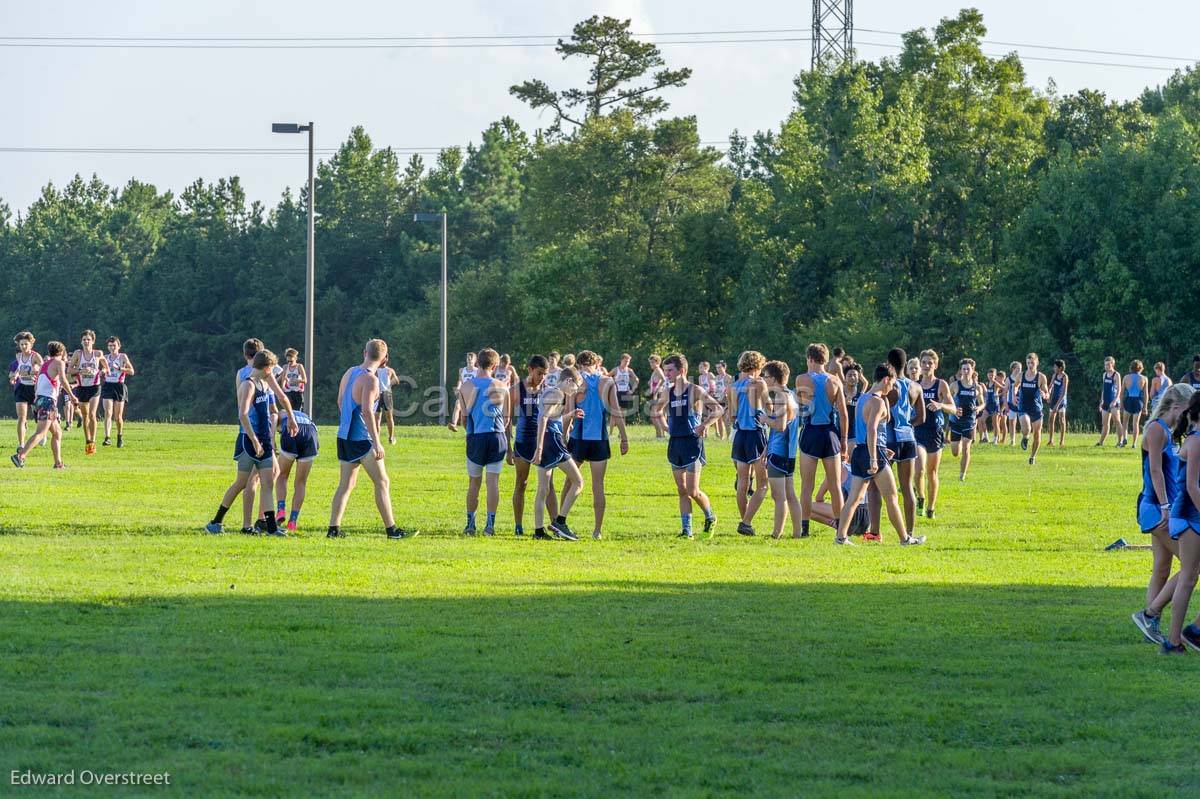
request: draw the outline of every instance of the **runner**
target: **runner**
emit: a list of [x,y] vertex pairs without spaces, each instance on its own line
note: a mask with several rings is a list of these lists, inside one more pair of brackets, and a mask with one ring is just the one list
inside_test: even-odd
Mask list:
[[1149,407],[1152,414],[1156,407],[1167,389],[1172,385],[1172,381],[1166,373],[1166,365],[1161,361],[1154,363],[1154,377],[1151,378],[1149,390],[1150,394],[1150,400]]
[[1129,432],[1132,428],[1132,444],[1136,447],[1141,428],[1141,418],[1145,410],[1148,381],[1144,374],[1144,366],[1141,360],[1133,359],[1130,365],[1130,372],[1122,380],[1121,424],[1120,431],[1121,439],[1118,446],[1123,447],[1129,445]]
[[[869,390],[860,397],[855,410],[855,446],[851,458],[851,481],[843,506],[857,507],[863,499],[869,483],[874,483],[878,486],[882,502],[886,505],[889,518],[898,533],[902,545],[919,545],[925,542],[925,536],[912,536],[907,532],[904,516],[899,504],[894,476],[889,467],[889,451],[887,447],[887,433],[889,407],[886,395],[894,391],[897,379],[894,366],[890,363],[880,363],[874,370],[874,381]],[[843,513],[839,521],[835,540],[836,544],[849,545],[849,529],[858,515]]]
[[661,413],[665,413],[670,436],[667,458],[671,467],[677,491],[682,528],[678,538],[693,539],[692,520],[692,502],[698,503],[705,518],[704,533],[711,533],[716,520],[710,501],[700,486],[702,469],[706,462],[703,440],[709,427],[714,424],[723,411],[719,403],[701,388],[688,382],[686,357],[674,353],[663,360],[662,367],[666,381],[660,389],[656,402]]
[[459,370],[459,378],[456,387],[456,391],[467,381],[472,379],[476,376],[477,368],[477,354],[474,352],[467,352],[465,358],[466,365]]
[[[577,419],[570,426],[568,448],[576,464],[588,463],[591,477],[594,519],[593,540],[601,539],[606,504],[605,491],[605,476],[611,455],[608,419],[615,415],[620,438],[620,452],[622,456],[628,453],[628,440],[624,417],[620,414],[612,414],[610,410],[617,407],[616,383],[599,371],[597,353],[584,349],[576,360],[581,379],[576,389],[577,396]],[[572,490],[573,477],[569,473],[565,479],[559,503],[561,509],[568,492]],[[661,414],[656,417],[662,421]]]
[[559,363],[561,358],[559,351],[551,351],[547,356],[547,370],[544,380],[547,388],[552,388],[557,386],[561,370]]
[[[1176,654],[1185,652],[1184,643],[1194,650],[1200,651],[1200,629],[1196,625],[1196,621],[1184,627],[1188,606],[1200,572],[1200,476],[1200,390],[1191,395],[1186,412],[1180,416],[1174,429],[1174,437],[1177,442],[1181,441],[1180,458],[1185,463],[1184,474],[1179,493],[1170,509],[1169,530],[1171,537],[1178,541],[1180,568],[1171,601],[1172,611],[1169,637],[1162,645],[1162,654]],[[1161,614],[1161,607],[1155,609]]]
[[[249,470],[246,483],[242,492],[243,514],[241,533],[246,534],[265,533],[266,529],[261,520],[256,518],[255,505],[259,480],[258,469]],[[255,337],[244,341],[242,348],[245,365],[235,373],[235,403],[240,395],[241,387],[253,371],[253,360],[256,354],[265,349],[263,342]],[[268,413],[271,419],[273,429],[277,429],[277,413],[276,396],[268,381],[267,397]]]
[[125,382],[126,378],[135,374],[134,368],[127,354],[121,352],[121,343],[119,337],[111,336],[106,340],[108,352],[105,356],[105,370],[100,394],[105,416],[103,445],[110,445],[112,423],[115,417],[117,433],[117,448],[123,448],[124,409],[128,401],[128,388]]
[[58,418],[58,396],[61,391],[71,396],[71,391],[66,379],[66,350],[62,342],[52,341],[47,344],[47,358],[40,364],[36,381],[34,401],[31,405],[36,424],[35,431],[24,444],[18,447],[10,461],[21,469],[29,452],[49,435],[54,469],[66,468],[61,453],[61,429]]
[[1009,372],[1005,382],[1006,430],[1009,446],[1015,446],[1017,441],[1016,435],[1019,424],[1020,413],[1019,392],[1023,370],[1020,362],[1014,361],[1010,365]]
[[1031,351],[1026,358],[1026,369],[1022,374],[1020,384],[1019,405],[1022,434],[1022,450],[1028,449],[1028,440],[1031,430],[1033,442],[1028,463],[1033,466],[1040,446],[1043,421],[1043,402],[1049,398],[1046,376],[1038,371],[1039,359],[1037,353]]
[[988,369],[991,409],[989,415],[992,431],[991,441],[994,446],[1004,444],[1007,427],[1007,420],[1004,405],[1004,381],[998,369]]
[[495,533],[495,522],[499,501],[499,477],[507,455],[507,431],[510,424],[511,413],[508,386],[493,376],[500,357],[494,349],[486,348],[478,353],[476,376],[466,381],[458,390],[456,403],[449,425],[451,431],[456,433],[459,420],[465,425],[468,484],[466,499],[466,524],[462,533],[469,536],[476,535],[476,516],[481,486],[486,482],[486,520],[483,535],[492,537]]
[[[647,398],[656,397],[665,380],[661,366],[661,359],[656,355],[651,354],[648,358],[650,373],[648,384]],[[665,421],[661,415],[657,415],[651,411],[649,402],[647,408],[647,416],[656,430],[656,438],[661,439],[666,438],[666,430]]]
[[1193,363],[1192,370],[1180,378],[1177,382],[1186,383],[1195,389],[1200,391],[1200,354],[1195,354],[1193,358]]
[[[733,427],[733,418],[728,411],[730,407],[730,390],[736,381],[731,374],[726,371],[725,361],[716,361],[715,371],[713,375],[713,390],[708,393],[717,401],[726,412],[716,422],[716,438],[725,438],[726,431]],[[755,491],[751,486],[750,491]],[[768,359],[763,359],[764,363]]]
[[920,359],[914,357],[907,360],[905,368],[905,377],[911,381],[916,382],[920,380],[921,372]]
[[864,390],[861,366],[852,361],[842,363],[842,368],[844,380],[844,393],[846,394],[847,410],[848,416],[851,411],[851,407],[855,404]]
[[[318,428],[308,415],[300,411],[293,411],[292,415],[298,431],[293,435],[289,425],[280,430],[278,473],[275,482],[275,497],[277,502],[276,517],[277,526],[286,522],[286,532],[297,533],[298,521],[306,495],[307,480],[313,463],[319,452]],[[296,473],[291,512],[286,515],[288,482],[294,466]]]
[[733,430],[731,457],[735,465],[735,492],[740,521],[736,529],[740,535],[754,536],[753,519],[765,498],[765,491],[751,492],[751,485],[756,482],[758,486],[766,485],[768,468],[763,459],[767,443],[767,433],[762,425],[760,412],[764,407],[766,384],[759,375],[767,360],[758,351],[746,351],[739,356],[738,367],[743,376],[733,383],[729,396],[728,414],[731,418]]
[[1056,358],[1053,363],[1054,374],[1050,384],[1049,413],[1050,425],[1047,446],[1053,446],[1053,440],[1056,426],[1059,432],[1058,447],[1063,448],[1067,424],[1067,415],[1069,384],[1069,377],[1065,371],[1065,360]]
[[377,423],[376,427],[382,430],[382,422],[386,421],[387,427],[389,444],[395,445],[394,401],[392,387],[397,381],[397,376],[394,370],[389,366],[389,358],[386,356],[376,371],[376,378],[379,384],[379,396],[375,408]]
[[[920,386],[906,377],[897,377],[887,399],[891,406],[886,430],[888,446],[894,453],[890,460],[897,466],[897,488],[903,500],[905,524],[905,531],[915,530],[916,496],[914,481],[917,452],[913,426],[922,424],[926,415]],[[907,367],[908,359],[905,350],[896,346],[888,352],[888,360],[897,376]]]
[[[578,537],[568,526],[567,517],[582,488],[582,474],[567,449],[564,436],[564,423],[569,427],[576,419],[575,397],[584,386],[575,367],[567,367],[562,370],[558,386],[542,390],[538,399],[537,418],[534,440],[536,444],[531,461],[536,464],[538,484],[535,500],[535,541],[555,538],[568,541],[579,541]],[[561,468],[567,476],[565,481],[570,487],[564,489],[561,506],[557,506],[552,478],[555,468]],[[543,524],[543,510],[548,511],[552,520],[548,526]]]
[[[270,396],[268,392],[279,387],[271,369],[278,361],[272,352],[262,349],[254,355],[251,362],[251,370],[238,388],[238,403],[240,427],[236,440],[233,457],[237,465],[237,477],[226,491],[215,515],[205,528],[210,535],[223,533],[223,520],[234,500],[246,488],[251,472],[258,473],[261,490],[261,516],[266,534],[272,536],[285,536],[278,528],[273,503],[274,447]],[[290,406],[284,402],[289,434],[294,435],[299,431]]]
[[1186,410],[1194,391],[1188,384],[1178,384],[1165,392],[1148,420],[1142,444],[1142,487],[1137,500],[1137,522],[1142,532],[1150,535],[1153,555],[1153,566],[1147,589],[1145,609],[1133,614],[1133,620],[1150,643],[1161,644],[1163,640],[1160,628],[1161,611],[1174,593],[1176,581],[1170,574],[1172,559],[1179,556],[1179,544],[1169,533],[1170,510],[1182,490],[1184,473],[1179,457],[1179,447],[1173,439],[1172,428]]
[[16,354],[9,370],[9,382],[13,386],[17,424],[17,443],[19,448],[24,443],[27,425],[27,420],[32,413],[36,395],[36,385],[43,360],[42,356],[32,349],[36,340],[30,331],[20,331],[13,339],[16,349]]
[[995,420],[998,410],[998,400],[994,382],[995,368],[988,368],[983,381],[985,404],[979,419],[979,426],[983,431],[981,443],[996,444],[995,427]]
[[[802,537],[809,535],[809,530],[816,471],[819,464],[823,469],[825,480],[836,485],[840,479],[839,461],[848,457],[848,413],[842,383],[837,377],[829,374],[825,369],[830,353],[825,343],[810,343],[806,350],[806,373],[796,377],[795,390],[800,407],[809,411],[799,440],[801,485],[800,492]],[[836,516],[842,511],[839,492],[831,492],[831,501]]]
[[940,486],[939,468],[945,441],[945,434],[943,425],[944,413],[954,413],[956,409],[948,384],[936,374],[940,361],[938,353],[930,348],[920,352],[922,375],[919,383],[925,408],[925,417],[922,423],[914,427],[918,456],[914,481],[917,493],[917,513],[924,512],[926,517],[933,520]]
[[[825,501],[827,497],[832,498],[832,491],[827,480],[823,480],[817,491],[816,499],[812,506],[812,519],[837,531],[839,520],[833,514],[831,502]],[[870,523],[867,496],[866,492],[852,513],[852,520],[847,535],[854,536],[864,535],[869,529]],[[841,461],[840,468],[842,475],[840,490],[844,504],[848,497],[851,480],[850,465],[845,461]]]
[[[1099,409],[1100,415],[1100,437],[1095,446],[1103,446],[1109,432],[1110,424],[1115,429],[1119,430],[1121,421],[1119,395],[1122,382],[1121,376],[1115,369],[1115,359],[1111,356],[1107,356],[1104,361]],[[1118,447],[1122,443],[1118,439]]]
[[[630,365],[631,357],[630,353],[624,353],[620,356],[618,366],[612,370],[610,377],[614,380],[620,412],[627,421],[636,415],[636,392],[640,382],[638,377]],[[615,421],[610,421],[610,435],[615,425]]]
[[67,374],[71,374],[79,380],[79,387],[76,391],[76,395],[79,399],[79,408],[83,415],[84,455],[96,455],[96,411],[100,409],[101,360],[104,355],[96,347],[96,331],[85,330],[79,337],[79,348],[71,356],[71,362],[67,366]]
[[303,410],[303,392],[308,379],[304,365],[299,363],[298,352],[295,348],[287,348],[284,353],[285,361],[281,381],[284,393],[294,411]]
[[[965,481],[970,462],[971,448],[975,434],[977,413],[984,402],[983,394],[975,370],[975,360],[968,358],[960,360],[959,370],[950,386],[950,393],[953,398],[954,410],[949,422],[950,438],[952,453],[960,459],[960,482]],[[1035,436],[1034,452],[1036,453],[1038,440]]]
[[[509,448],[508,460],[515,468],[514,492],[512,500],[515,526],[514,533],[518,536],[524,536],[523,521],[524,504],[530,470],[538,463],[535,455],[538,448],[538,423],[541,404],[541,393],[551,388],[546,383],[548,359],[540,355],[533,355],[527,363],[527,376],[510,390],[510,403],[515,420],[509,429],[514,433],[515,441]],[[557,498],[552,486],[553,471],[547,475],[551,490],[545,497],[547,511],[553,519],[557,514]],[[551,538],[549,534],[542,534],[542,538]]]
[[511,356],[506,353],[501,355],[494,373],[494,379],[499,380],[503,385],[505,390],[509,390],[517,382],[514,370],[511,365]]
[[[764,420],[770,430],[766,450],[766,475],[774,504],[774,519],[772,537],[778,539],[782,534],[785,518],[790,515],[792,522],[792,538],[804,537],[809,534],[801,523],[803,519],[803,508],[795,490],[794,473],[800,442],[799,426],[800,408],[795,393],[787,387],[790,374],[790,367],[784,361],[768,361],[762,368],[767,405],[766,413],[756,408],[755,414]],[[762,496],[766,492],[758,491],[756,497]]]
[[345,535],[340,526],[349,496],[355,486],[360,465],[374,483],[374,498],[389,540],[397,540],[416,536],[419,531],[400,528],[395,524],[390,495],[390,483],[385,462],[385,450],[380,441],[380,432],[372,410],[377,399],[379,383],[375,373],[388,354],[388,346],[382,339],[371,339],[365,345],[361,364],[346,371],[341,378],[338,391],[339,424],[337,442],[337,452],[340,470],[338,486],[333,497],[327,538],[341,538]]

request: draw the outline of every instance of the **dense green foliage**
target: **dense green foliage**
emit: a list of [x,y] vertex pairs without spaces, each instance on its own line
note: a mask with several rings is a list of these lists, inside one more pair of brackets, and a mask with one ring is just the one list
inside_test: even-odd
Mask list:
[[[331,542],[321,535],[338,471],[328,450],[315,463],[299,540],[201,533],[233,471],[231,427],[133,424],[125,448],[84,458],[77,430],[68,433],[67,472],[51,471],[48,451],[34,452],[26,469],[0,472],[0,771],[81,769],[170,771],[177,794],[188,796],[496,796],[1117,797],[1197,796],[1200,782],[1189,763],[1200,728],[1194,708],[1196,656],[1161,658],[1128,620],[1143,600],[1151,553],[1100,551],[1119,534],[1138,542],[1131,501],[1139,484],[1137,455],[1074,436],[1030,469],[1020,449],[979,447],[966,484],[947,454],[939,518],[918,523],[929,544],[902,549],[887,528],[884,543],[836,548],[824,527],[808,541],[737,537],[728,443],[712,441],[704,481],[721,519],[712,540],[677,541],[676,499],[662,444],[644,427],[608,472],[609,541],[572,544],[515,539],[506,500],[496,539],[462,538],[462,438],[441,429],[407,427],[387,456],[398,521],[424,530],[416,540],[386,542],[367,487],[361,482],[349,505],[347,539]],[[586,531],[591,499],[586,491],[573,515]],[[0,442],[13,440],[13,423],[0,422]],[[30,795],[81,795],[69,788]]]
[[[556,115],[548,130],[530,136],[508,117],[485,129],[478,145],[444,151],[431,166],[374,148],[365,130],[355,129],[317,178],[317,390],[327,398],[363,339],[377,334],[391,342],[396,369],[428,387],[436,375],[438,233],[410,221],[413,210],[446,210],[450,221],[450,340],[452,356],[488,344],[517,355],[589,347],[608,357],[679,348],[696,358],[728,357],[750,346],[794,362],[813,338],[844,345],[862,361],[875,361],[887,346],[935,347],[951,358],[970,353],[982,366],[1004,365],[1031,349],[1069,361],[1075,395],[1094,393],[1102,355],[1167,361],[1173,376],[1185,371],[1196,344],[1188,328],[1200,291],[1189,279],[1200,257],[1200,73],[1187,70],[1133,102],[1113,103],[1093,91],[1063,96],[1029,87],[1019,58],[983,55],[981,15],[966,11],[931,30],[913,31],[896,58],[801,74],[778,129],[745,138],[734,132],[727,157],[700,144],[695,118],[670,118],[663,95],[689,78],[687,68],[668,69],[654,47],[630,39],[626,26],[609,19],[587,19],[559,52],[592,64],[586,87],[555,90],[535,79],[512,88],[517,98]],[[176,196],[135,181],[119,189],[83,179],[53,187],[17,218],[0,208],[0,329],[74,342],[85,325],[121,336],[138,367],[130,416],[208,420],[228,418],[228,375],[239,363],[239,341],[256,334],[277,351],[302,343],[302,277],[307,197],[286,194],[273,209],[248,203],[236,177],[214,183],[197,182]]]

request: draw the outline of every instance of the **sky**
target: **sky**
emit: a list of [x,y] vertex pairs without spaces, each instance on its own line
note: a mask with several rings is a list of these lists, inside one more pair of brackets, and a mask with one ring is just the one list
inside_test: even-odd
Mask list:
[[[0,0],[0,62],[6,113],[0,125],[0,199],[15,212],[28,208],[48,182],[61,186],[78,173],[119,187],[133,177],[177,193],[196,179],[239,175],[250,199],[273,205],[285,190],[303,184],[306,166],[302,153],[253,155],[176,153],[130,154],[7,152],[2,148],[301,148],[305,137],[271,134],[272,121],[315,121],[317,150],[337,148],[354,125],[362,125],[377,146],[429,150],[476,141],[486,125],[508,114],[530,131],[550,123],[508,94],[508,86],[536,76],[556,88],[580,84],[585,73],[560,59],[551,47],[303,49],[60,48],[3,46],[49,42],[5,37],[557,36],[569,34],[574,23],[596,13],[631,19],[637,33],[809,29],[811,5],[793,0],[450,0],[441,3],[374,0],[206,0],[202,3],[72,0]],[[1161,84],[1182,61],[1037,49],[1025,44],[1200,59],[1193,33],[1200,28],[1200,3],[1161,0],[1150,11],[1131,12],[1131,3],[1101,0],[975,0],[989,28],[987,52],[1140,65],[1151,69],[1026,60],[1029,83],[1043,89],[1052,78],[1062,94],[1090,87],[1118,100],[1136,97],[1145,86]],[[668,66],[694,69],[689,86],[666,93],[673,114],[697,116],[703,141],[723,142],[735,128],[746,134],[777,127],[790,109],[793,77],[809,65],[811,46],[806,40],[743,43],[662,45]],[[962,0],[857,0],[854,13],[859,57],[872,60],[896,53],[899,36],[889,33],[931,26],[968,4]],[[808,32],[729,34],[723,38],[807,38]]]

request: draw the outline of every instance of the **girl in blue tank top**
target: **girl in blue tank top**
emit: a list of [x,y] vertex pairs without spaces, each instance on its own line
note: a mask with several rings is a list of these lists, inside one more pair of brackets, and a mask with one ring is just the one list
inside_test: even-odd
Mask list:
[[1166,368],[1164,363],[1160,361],[1154,364],[1154,377],[1151,379],[1149,388],[1150,394],[1149,408],[1152,413],[1156,408],[1166,390],[1172,385],[1172,381],[1166,374]]
[[969,358],[965,358],[960,361],[959,371],[950,386],[955,412],[950,421],[951,452],[960,459],[960,482],[965,481],[970,462],[971,450],[975,434],[977,413],[983,404],[982,390],[975,371],[975,362]]
[[[1169,526],[1170,537],[1177,540],[1180,565],[1176,586],[1170,599],[1172,610],[1170,633],[1163,645],[1164,653],[1172,654],[1184,652],[1183,637],[1194,647],[1200,647],[1200,629],[1191,624],[1184,628],[1189,603],[1196,584],[1195,576],[1200,569],[1200,464],[1200,392],[1192,392],[1186,410],[1177,421],[1174,432],[1176,440],[1182,439],[1180,458],[1183,462],[1183,475],[1179,491],[1170,509]],[[1143,614],[1159,615],[1167,600],[1160,594]]]
[[1129,435],[1132,430],[1132,443],[1135,447],[1141,430],[1141,418],[1146,408],[1147,378],[1143,375],[1144,366],[1140,360],[1134,359],[1130,365],[1130,371],[1122,382],[1124,393],[1122,404],[1121,425],[1121,440],[1118,446],[1124,447],[1130,443]]
[[803,537],[802,507],[794,485],[794,475],[800,435],[800,407],[795,393],[788,389],[789,366],[783,361],[768,361],[761,371],[769,397],[768,411],[762,415],[769,429],[767,448],[767,477],[774,503],[773,538],[781,537],[786,516],[791,515],[793,538]]
[[1104,370],[1101,381],[1101,392],[1099,405],[1100,419],[1100,436],[1095,446],[1102,446],[1108,436],[1110,428],[1118,432],[1118,440],[1121,420],[1119,396],[1122,380],[1121,376],[1115,369],[1115,359],[1111,356],[1104,358]]

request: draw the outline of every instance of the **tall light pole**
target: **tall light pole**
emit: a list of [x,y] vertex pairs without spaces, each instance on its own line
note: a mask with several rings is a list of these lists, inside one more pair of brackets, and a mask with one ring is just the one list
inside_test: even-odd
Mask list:
[[272,133],[308,133],[308,213],[306,269],[305,322],[305,369],[307,377],[304,393],[304,411],[315,420],[315,411],[313,403],[314,369],[315,266],[315,193],[314,170],[314,125],[311,121],[305,125],[294,123],[272,123]]
[[440,221],[442,230],[441,249],[440,345],[441,362],[440,371],[440,378],[442,397],[440,416],[440,424],[445,425],[447,421],[448,407],[447,351],[448,347],[447,324],[448,286],[447,251],[447,215],[443,213],[414,213],[413,222],[433,222]]

